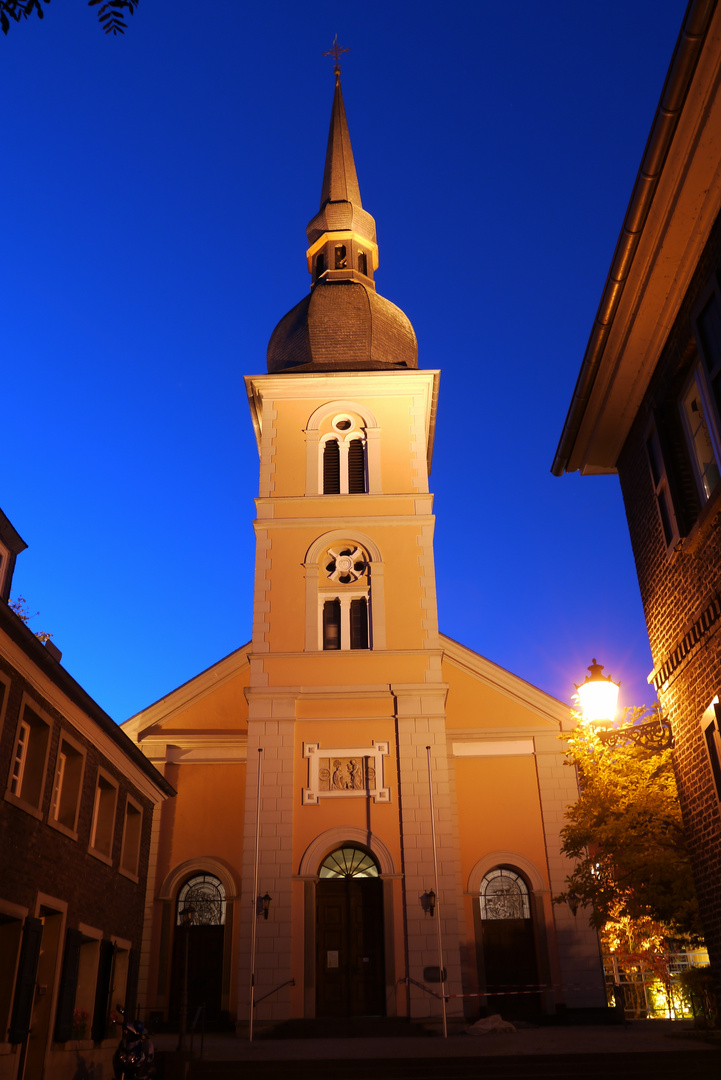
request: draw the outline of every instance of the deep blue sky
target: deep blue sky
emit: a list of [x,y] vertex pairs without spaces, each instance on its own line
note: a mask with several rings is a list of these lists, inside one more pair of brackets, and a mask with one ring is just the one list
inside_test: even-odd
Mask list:
[[335,35],[352,50],[343,59],[344,95],[364,205],[376,217],[380,249],[379,291],[404,309],[417,329],[421,366],[443,369],[433,474],[440,627],[444,632],[565,701],[595,655],[622,684],[625,704],[649,702],[650,656],[617,478],[552,478],[549,469],[686,5],[676,0],[409,2],[143,0],[124,38],[105,39],[84,0],[53,0],[45,19],[14,27],[0,43],[3,109],[1,330],[4,443],[0,505],[29,545],[16,568],[15,587],[40,614],[30,625],[52,632],[66,668],[120,722],[250,639],[254,506],[259,465],[241,377],[264,371],[267,340],[277,320],[307,292],[305,225],[318,207],[333,86],[332,62],[322,57]]

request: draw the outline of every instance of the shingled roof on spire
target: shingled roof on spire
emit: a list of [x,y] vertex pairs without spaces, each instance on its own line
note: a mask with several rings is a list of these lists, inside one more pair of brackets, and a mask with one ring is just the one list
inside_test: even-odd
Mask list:
[[339,72],[336,70],[336,80],[327,148],[319,212],[313,217],[306,230],[309,244],[314,245],[324,233],[342,230],[351,230],[372,243],[376,243],[375,219],[363,209],[341,89]]
[[328,140],[320,205],[321,209],[328,202],[348,201],[362,208],[361,198],[343,100],[339,75],[337,73]]

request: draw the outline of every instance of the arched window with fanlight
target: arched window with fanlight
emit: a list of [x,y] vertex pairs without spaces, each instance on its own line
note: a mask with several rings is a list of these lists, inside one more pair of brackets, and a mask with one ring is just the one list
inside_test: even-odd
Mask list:
[[226,901],[225,892],[222,882],[214,875],[203,873],[195,875],[186,881],[179,891],[177,901],[176,924],[180,926],[190,924],[196,926],[221,926],[225,924],[226,910]]
[[541,1007],[536,940],[533,917],[532,894],[523,875],[515,867],[496,867],[485,874],[480,886],[479,902],[484,976],[489,1008],[501,1012],[504,1017],[519,1018],[535,1016],[540,1012]]
[[330,853],[324,860],[319,870],[319,879],[344,878],[378,878],[378,868],[373,856],[361,848],[353,846],[347,846],[338,849]]

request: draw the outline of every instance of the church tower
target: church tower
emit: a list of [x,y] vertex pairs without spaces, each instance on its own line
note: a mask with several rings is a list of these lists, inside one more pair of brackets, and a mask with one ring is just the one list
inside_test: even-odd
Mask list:
[[[438,924],[440,920],[447,991],[460,992],[457,897],[460,893],[445,738],[445,685],[441,671],[432,540],[434,524],[429,484],[439,372],[418,370],[416,337],[406,314],[375,291],[378,250],[374,218],[363,208],[337,70],[320,208],[307,227],[311,293],[279,321],[268,346],[267,374],[245,379],[260,453],[260,488],[257,502],[255,599],[248,696],[248,750],[243,875],[244,886],[272,896],[274,923],[256,926],[255,997],[263,997],[303,970],[303,984],[268,997],[265,1016],[299,1015],[426,1014],[439,1011],[437,999],[410,983],[399,996],[397,982],[406,972],[440,991]],[[434,795],[438,888],[434,874],[428,762]],[[239,1000],[243,995],[250,960],[240,965]],[[258,863],[255,869],[255,808],[259,807]],[[250,923],[253,902],[242,904],[243,917]],[[249,949],[252,934],[241,925],[241,939]],[[255,765],[260,755],[260,800]]]
[[596,935],[582,914],[552,903],[570,869],[559,839],[566,807],[578,797],[575,774],[565,766],[559,733],[572,723],[567,706],[438,632],[433,547],[433,502],[429,486],[439,372],[418,369],[415,333],[406,315],[376,291],[378,256],[375,222],[362,204],[337,70],[320,208],[307,227],[310,293],[280,320],[269,341],[266,373],[245,380],[260,456],[253,639],[145,709],[123,725],[178,793],[154,817],[138,997],[150,1014],[177,1025],[203,1012],[208,1025],[236,1023],[239,1030],[289,1019],[377,1016],[440,1020],[444,991],[449,1019],[500,1012],[507,1018],[531,1018],[563,1008],[606,1007]]

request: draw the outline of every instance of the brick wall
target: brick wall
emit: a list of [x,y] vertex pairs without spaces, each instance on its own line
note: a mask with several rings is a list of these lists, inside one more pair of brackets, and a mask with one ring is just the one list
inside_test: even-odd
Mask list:
[[[67,926],[76,928],[81,921],[104,932],[105,936],[113,935],[130,940],[139,949],[141,939],[144,891],[150,848],[152,806],[108,759],[46,700],[37,694],[26,681],[0,658],[0,671],[11,679],[0,738],[0,851],[2,855],[2,877],[0,895],[3,899],[26,908],[34,915],[37,895],[43,893],[68,903]],[[3,797],[7,789],[20,711],[25,693],[51,722],[50,743],[39,819]],[[62,732],[66,733],[85,750],[86,756],[77,827],[78,839],[74,840],[48,824],[54,772]],[[112,867],[89,853],[95,787],[99,765],[119,783],[112,851]],[[143,820],[138,883],[119,872],[125,804],[128,793],[143,808]]]
[[[697,359],[691,319],[696,302],[721,263],[721,218],[715,226],[681,310],[670,333],[648,391],[623,450],[618,467],[657,679],[653,682],[666,715],[672,722],[676,743],[674,759],[706,936],[712,960],[721,970],[721,815],[701,728],[701,718],[715,696],[721,692],[721,602],[721,491],[718,487],[705,507],[701,507],[683,432],[678,400]],[[660,439],[681,538],[673,550],[666,549],[644,446],[650,424],[654,422]]]

